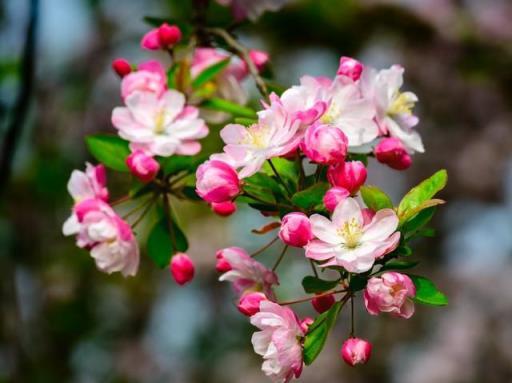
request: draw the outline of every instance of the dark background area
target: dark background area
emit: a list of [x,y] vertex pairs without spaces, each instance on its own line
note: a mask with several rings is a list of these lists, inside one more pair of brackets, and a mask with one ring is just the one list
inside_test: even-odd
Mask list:
[[[139,50],[139,38],[149,28],[142,22],[142,16],[173,16],[188,9],[186,0],[43,0],[38,2],[34,57],[23,67],[22,59],[31,9],[29,0],[7,0],[0,3],[0,139],[8,140],[8,127],[15,123],[20,134],[10,179],[0,172],[0,382],[120,382],[246,383],[266,381],[250,343],[251,326],[237,313],[229,287],[216,281],[214,250],[234,244],[254,249],[266,241],[249,233],[266,220],[255,212],[243,209],[228,219],[217,218],[200,204],[184,204],[179,208],[191,243],[190,254],[198,264],[198,277],[188,287],[178,288],[166,270],[159,270],[144,255],[138,276],[129,279],[97,272],[91,258],[61,234],[61,225],[68,215],[71,202],[65,187],[72,168],[81,168],[88,157],[83,139],[87,133],[113,131],[110,122],[111,109],[120,104],[118,80],[109,68],[111,60],[121,55],[135,62],[159,56]],[[432,278],[451,300],[447,308],[420,307],[410,321],[368,316],[359,303],[357,333],[375,344],[370,364],[350,370],[337,355],[348,330],[348,319],[343,315],[320,358],[300,377],[301,382],[494,383],[512,382],[512,111],[512,4],[505,0],[301,0],[240,29],[241,38],[249,45],[270,51],[277,81],[287,86],[297,83],[302,74],[333,76],[340,55],[351,55],[380,69],[399,62],[406,68],[405,85],[419,96],[420,129],[427,152],[414,157],[414,166],[402,174],[371,163],[369,180],[391,194],[396,202],[412,186],[441,167],[449,169],[449,185],[441,196],[449,203],[440,209],[434,223],[438,237],[416,243],[414,257],[422,261],[417,272]],[[309,267],[299,252],[287,258],[282,270],[280,296],[287,298],[301,296],[299,276]],[[126,178],[109,172],[109,186],[114,196],[121,194]],[[16,108],[20,87],[30,95],[25,111]],[[215,126],[205,145],[212,150],[220,144]],[[307,303],[297,308],[302,315],[313,314]],[[216,17],[227,18],[227,11],[218,7]],[[33,65],[35,78],[32,83],[26,81]]]

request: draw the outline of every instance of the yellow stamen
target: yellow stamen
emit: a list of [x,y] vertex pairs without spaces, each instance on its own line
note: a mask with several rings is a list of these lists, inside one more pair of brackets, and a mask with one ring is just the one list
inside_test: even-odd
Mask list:
[[157,113],[155,120],[155,124],[154,131],[156,134],[160,134],[164,133],[165,129],[164,122],[165,124],[166,111],[163,109]]
[[403,115],[401,114],[411,115],[415,102],[407,95],[403,93],[398,93],[398,96],[394,100],[387,112],[390,115]]
[[359,241],[362,235],[362,227],[355,219],[351,219],[351,220],[344,223],[342,227],[338,229],[338,234],[344,239],[346,247],[351,249],[355,248],[359,245]]

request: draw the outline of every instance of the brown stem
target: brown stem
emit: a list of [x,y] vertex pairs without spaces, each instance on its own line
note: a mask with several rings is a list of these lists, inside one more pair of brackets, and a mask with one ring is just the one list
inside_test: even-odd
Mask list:
[[276,236],[275,238],[270,241],[270,242],[259,249],[251,254],[251,257],[254,257],[262,253],[276,242],[279,238]]
[[[337,294],[346,292],[348,290],[342,289],[344,290],[339,290],[326,292],[324,293],[306,297],[290,301],[280,302],[277,303],[282,306],[284,305],[288,305],[310,301],[316,298],[322,297],[333,294]],[[343,299],[344,301],[346,296],[347,297],[350,295],[348,294],[347,294]]]
[[288,245],[285,245],[279,257],[274,265],[272,269],[272,271],[275,271],[280,264],[284,257],[289,247]]

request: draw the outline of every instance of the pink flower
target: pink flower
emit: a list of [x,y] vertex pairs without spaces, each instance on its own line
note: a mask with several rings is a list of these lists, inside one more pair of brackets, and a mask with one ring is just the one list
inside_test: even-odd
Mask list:
[[258,71],[262,71],[266,64],[268,63],[269,59],[269,54],[266,52],[260,50],[254,50],[256,49],[250,50],[249,55],[249,56],[251,60],[255,65],[258,70]]
[[147,32],[143,37],[141,41],[141,48],[149,50],[157,50],[161,49],[161,47],[159,35],[159,30],[158,28],[154,28]]
[[121,58],[118,58],[112,61],[112,68],[116,73],[118,76],[122,78],[132,72],[132,68],[130,63],[125,59]]
[[344,133],[340,130],[334,127],[328,125],[314,124],[307,129],[302,143],[301,148],[305,155],[313,162],[325,165],[331,165],[344,161],[347,154],[348,146],[348,141]]
[[106,185],[106,171],[104,165],[101,164],[96,166],[86,163],[86,168],[85,172],[74,170],[72,173],[69,181],[67,187],[70,194],[76,203],[86,199],[96,198],[107,202],[109,195]]
[[240,299],[237,307],[240,312],[245,315],[250,317],[260,311],[260,303],[268,299],[263,293],[259,292],[251,292],[243,295]]
[[221,256],[229,265],[231,269],[220,276],[219,280],[232,282],[235,290],[239,295],[251,291],[262,291],[268,298],[273,298],[272,286],[278,283],[277,275],[269,269],[249,256],[244,249],[236,247],[231,247],[220,250],[217,254]]
[[76,235],[77,246],[90,249],[91,255],[94,259],[99,270],[109,273],[120,272],[125,276],[132,276],[136,274],[139,263],[139,248],[130,226],[118,216],[108,204],[98,198],[92,198],[81,201],[74,206],[72,215],[65,223],[63,227],[63,235]]
[[341,352],[341,356],[346,363],[352,367],[358,364],[366,364],[370,358],[372,349],[372,345],[368,341],[358,338],[348,338],[343,344]]
[[237,208],[237,205],[232,201],[226,201],[224,202],[212,202],[211,205],[212,211],[216,214],[223,217],[229,216],[236,212]]
[[387,272],[378,277],[373,277],[369,280],[366,288],[364,294],[365,305],[368,312],[372,315],[377,315],[381,312],[385,312],[390,313],[395,316],[407,319],[411,317],[414,313],[414,304],[412,300],[416,294],[416,289],[411,279],[406,275],[395,272]]
[[159,164],[153,157],[149,156],[142,151],[138,150],[129,155],[126,160],[127,165],[131,173],[145,183],[149,182],[155,178],[160,168]]
[[311,302],[313,307],[318,313],[322,313],[329,310],[334,304],[335,302],[335,298],[333,294],[328,294],[330,295],[323,295],[315,297]]
[[136,91],[155,93],[159,98],[167,89],[167,79],[165,70],[161,64],[158,61],[152,60],[147,62],[140,64],[137,71],[131,72],[124,77],[121,83],[121,95],[124,100]]
[[159,42],[162,48],[168,48],[173,46],[181,40],[182,33],[179,27],[175,25],[170,25],[164,22],[158,29],[158,34]]
[[375,211],[369,208],[364,208],[363,210],[362,208],[363,221],[364,225],[368,225],[372,220],[376,213]]
[[193,262],[191,258],[187,254],[183,253],[176,253],[171,260],[170,267],[170,271],[175,281],[180,285],[184,285],[192,280],[194,276],[195,272],[195,267]]
[[374,148],[374,153],[378,161],[382,163],[386,164],[390,167],[397,170],[404,170],[410,167],[412,163],[411,156],[407,153],[406,149],[400,140],[396,138],[392,137],[390,138],[386,138],[379,142],[379,144]]
[[251,317],[251,324],[262,330],[253,334],[252,338],[252,342],[255,352],[263,357],[264,361],[262,366],[262,370],[274,383],[285,383],[290,381],[293,377],[298,378],[302,371],[303,366],[302,347],[302,340],[305,335],[303,327],[295,314],[290,308],[276,304],[270,301],[262,301],[260,304],[260,311]]
[[417,96],[411,92],[399,92],[403,82],[403,76],[404,68],[398,65],[395,65],[390,68],[377,72],[375,69],[366,67],[363,72],[361,79],[361,88],[365,97],[372,100],[377,111],[376,118],[382,135],[387,134],[400,140],[409,152],[424,152],[424,147],[420,136],[413,128],[419,123],[419,118],[412,113],[415,104],[418,100]]
[[236,172],[231,166],[224,162],[217,160],[209,160],[198,167],[196,174],[196,190],[199,196],[205,201],[210,203],[214,202],[217,203],[229,201],[239,194],[240,190],[240,181]]
[[156,93],[136,91],[130,94],[126,99],[126,107],[117,107],[113,110],[112,123],[118,130],[121,137],[131,142],[131,149],[134,151],[139,149],[154,155],[165,156],[170,156],[174,154],[189,155],[196,155],[202,147],[197,140],[204,137],[208,134],[208,129],[203,120],[198,117],[198,111],[195,107],[185,106],[185,98],[183,94],[174,90],[166,90],[160,98]]
[[332,213],[338,205],[340,203],[350,196],[350,192],[346,189],[342,187],[331,187],[326,193],[323,198],[324,204],[328,211]]
[[375,260],[394,250],[397,246],[400,238],[400,232],[396,232],[399,221],[395,212],[391,209],[383,209],[377,212],[369,224],[364,225],[362,210],[357,201],[352,198],[347,198],[336,207],[332,216],[332,221],[322,215],[316,214],[310,217],[312,231],[317,239],[310,242],[306,246],[306,257],[323,262],[322,267],[335,266],[343,266],[348,272],[359,273],[366,272],[372,268]]
[[296,212],[292,212],[283,217],[279,233],[279,237],[286,245],[297,247],[304,247],[313,237],[311,230],[311,225],[308,218],[304,213]]
[[349,78],[354,81],[358,81],[361,76],[363,69],[363,65],[358,61],[349,57],[343,56],[340,58],[339,67],[337,73],[338,76],[344,76]]
[[350,161],[329,167],[327,174],[328,181],[334,186],[345,188],[352,195],[356,194],[361,186],[365,183],[367,176],[367,171],[365,165],[359,161]]

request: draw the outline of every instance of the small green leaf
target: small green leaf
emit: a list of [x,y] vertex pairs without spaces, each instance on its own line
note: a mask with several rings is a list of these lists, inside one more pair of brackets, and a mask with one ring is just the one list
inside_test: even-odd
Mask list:
[[177,88],[176,87],[176,74],[179,68],[179,66],[177,65],[173,65],[167,72],[167,82],[168,88],[173,89]]
[[86,144],[90,153],[100,162],[111,169],[122,172],[130,172],[125,162],[130,153],[128,142],[117,136],[104,134],[97,134],[95,135],[90,135],[86,137]]
[[246,118],[253,119],[257,118],[256,112],[252,109],[246,106],[243,106],[233,102],[226,100],[218,98],[213,98],[204,101],[201,105],[202,108],[211,109],[217,111],[224,112],[228,113],[236,117],[241,117]]
[[329,188],[329,185],[326,183],[318,183],[307,189],[294,194],[292,197],[292,202],[297,206],[304,209],[309,209],[314,207],[323,203],[323,198],[326,192]]
[[172,230],[165,217],[163,217],[154,226],[149,235],[147,242],[147,251],[149,256],[155,263],[158,267],[163,268],[167,267],[173,254],[180,251],[182,252],[187,250],[188,244],[186,237],[174,220],[171,222],[172,228],[176,242],[176,248],[174,247],[170,230]]
[[387,194],[386,194],[376,186],[364,186],[360,188],[361,196],[367,207],[375,211],[387,208],[393,208],[393,204],[391,200]]
[[420,229],[429,222],[432,218],[435,212],[436,208],[434,207],[430,207],[419,212],[416,216],[404,223],[401,230],[405,233],[414,233]]
[[406,210],[399,216],[401,224],[408,221],[412,218],[419,214],[422,210],[437,206],[445,203],[446,202],[440,199],[431,199],[421,203],[420,205],[410,209]]
[[393,259],[389,261],[379,270],[379,272],[389,270],[401,270],[413,268],[419,264],[419,261]]
[[416,288],[416,295],[414,299],[417,302],[425,304],[439,306],[443,306],[448,304],[448,300],[446,296],[440,291],[437,288],[432,281],[424,277],[413,275],[409,275],[413,282]]
[[306,276],[302,281],[302,285],[306,293],[311,294],[318,293],[322,293],[332,289],[339,283],[339,280],[332,281],[328,281],[312,276]]
[[252,190],[255,188],[262,189],[267,191],[272,191],[276,195],[283,195],[283,189],[281,185],[273,178],[266,174],[262,173],[257,173],[252,176],[244,179],[244,188],[249,188],[247,189]]
[[366,287],[368,280],[367,278],[361,275],[352,275],[350,279],[349,288],[350,290],[354,292],[362,290]]
[[208,67],[199,74],[192,82],[192,87],[195,89],[199,88],[211,80],[225,69],[230,61],[229,57]]
[[[422,182],[407,193],[401,201],[398,207],[398,216],[404,216],[407,211],[413,211],[422,205],[422,204],[431,199],[441,190],[446,186],[447,180],[447,173],[444,169],[437,172],[432,176]],[[420,211],[416,211],[417,214]]]
[[197,167],[207,158],[204,156],[184,156],[174,155],[176,156],[164,157],[157,157],[161,167],[165,175],[170,175],[185,171],[191,173],[196,171]]
[[234,120],[236,124],[238,124],[243,125],[247,127],[252,125],[256,123],[257,121],[256,119],[239,117],[236,117]]
[[197,195],[195,187],[191,186],[186,186],[182,188],[182,192],[184,196],[185,196],[189,199],[195,201],[202,201],[202,198]]
[[309,328],[304,341],[304,346],[303,355],[305,364],[310,365],[318,356],[324,347],[328,334],[336,322],[337,317],[341,307],[341,302],[337,302],[327,311],[318,316],[314,322]]

